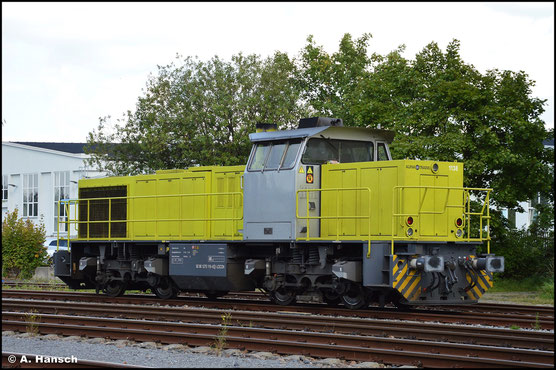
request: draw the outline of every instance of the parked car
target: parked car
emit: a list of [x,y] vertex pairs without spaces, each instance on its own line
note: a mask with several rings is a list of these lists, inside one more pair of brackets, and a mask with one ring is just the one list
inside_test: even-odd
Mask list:
[[[58,246],[58,239],[54,237],[47,237],[43,245],[47,248],[47,254],[45,262],[52,266],[53,263],[53,255],[55,251],[56,253]],[[59,239],[59,247],[60,249],[65,248],[67,248],[67,240],[65,239]]]

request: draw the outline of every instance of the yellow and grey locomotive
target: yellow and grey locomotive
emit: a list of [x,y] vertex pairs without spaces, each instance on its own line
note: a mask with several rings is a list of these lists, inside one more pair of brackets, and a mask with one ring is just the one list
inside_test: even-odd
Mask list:
[[[69,248],[55,253],[55,274],[73,289],[95,288],[115,297],[130,289],[151,290],[160,298],[172,298],[180,291],[201,292],[210,297],[217,297],[232,291],[264,290],[277,304],[290,304],[300,296],[314,296],[330,304],[342,304],[355,310],[374,302],[407,305],[476,303],[483,293],[492,286],[492,273],[503,271],[505,259],[490,253],[488,201],[491,189],[463,188],[463,163],[422,160],[391,160],[389,145],[395,135],[387,130],[345,127],[340,119],[316,117],[301,119],[297,130],[278,130],[272,125],[261,125],[250,136],[253,146],[247,166],[216,166],[160,171],[156,174],[79,180],[79,199],[66,201]],[[472,197],[482,202],[482,211],[472,211]],[[477,255],[477,248],[481,243],[488,253]]]

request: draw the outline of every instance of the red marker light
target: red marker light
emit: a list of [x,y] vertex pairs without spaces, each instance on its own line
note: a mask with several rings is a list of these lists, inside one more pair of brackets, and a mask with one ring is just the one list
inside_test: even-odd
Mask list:
[[407,218],[407,223],[410,227],[412,225],[414,220],[413,219],[411,216]]

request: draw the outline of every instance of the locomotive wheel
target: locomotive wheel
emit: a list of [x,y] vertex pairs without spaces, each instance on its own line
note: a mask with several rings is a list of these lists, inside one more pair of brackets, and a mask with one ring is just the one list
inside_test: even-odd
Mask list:
[[360,309],[368,304],[364,290],[358,285],[350,284],[348,291],[342,295],[342,301],[345,306],[350,309]]
[[162,278],[157,286],[151,288],[152,292],[160,299],[171,299],[176,297],[179,291],[172,282],[167,278]]
[[296,298],[295,292],[290,290],[286,290],[283,288],[281,288],[277,290],[270,293],[270,298],[276,303],[280,305],[288,305],[294,303]]
[[323,291],[323,301],[329,305],[333,306],[337,306],[342,300],[342,299],[341,295],[334,292],[329,291],[325,291],[324,293]]
[[220,297],[224,296],[228,294],[228,291],[212,291],[210,292],[204,292],[204,293],[210,300],[214,300]]
[[117,280],[112,280],[107,283],[103,289],[103,292],[107,295],[112,297],[116,297],[121,296],[123,295],[126,289],[127,285],[125,282]]
[[408,301],[403,301],[403,303],[401,298],[396,298],[392,300],[392,303],[400,310],[410,310],[411,306],[406,303]]

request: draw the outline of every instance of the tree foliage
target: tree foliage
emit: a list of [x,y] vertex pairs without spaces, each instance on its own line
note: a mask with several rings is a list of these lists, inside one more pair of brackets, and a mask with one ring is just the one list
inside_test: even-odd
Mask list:
[[492,200],[494,204],[503,207],[519,207],[518,202],[530,199],[539,192],[552,197],[553,181],[549,164],[553,162],[553,153],[543,147],[542,141],[548,135],[540,117],[545,101],[532,96],[531,89],[534,84],[525,72],[502,71],[495,69],[482,73],[461,59],[459,40],[450,41],[444,53],[434,41],[428,45],[411,60],[403,58],[404,45],[385,56],[374,54],[367,58],[368,34],[353,42],[347,34],[342,40],[338,51],[330,56],[314,43],[311,37],[302,53],[299,74],[303,76],[301,85],[309,104],[321,114],[348,118],[347,125],[389,128],[397,133],[391,148],[394,158],[430,159],[463,162],[465,166],[465,186],[476,188],[493,188]]
[[12,212],[7,213],[2,225],[2,268],[3,276],[6,275],[14,277],[29,278],[33,275],[35,269],[42,265],[47,253],[46,249],[43,245],[45,238],[45,229],[44,224],[36,225],[29,219],[24,220],[18,217],[18,210],[17,208]]
[[230,61],[224,61],[216,56],[207,61],[177,56],[177,62],[159,68],[158,75],[149,77],[144,95],[138,99],[135,112],[129,111],[118,123],[114,132],[109,134],[109,117],[102,118],[97,129],[89,134],[87,152],[92,154],[92,164],[103,170],[119,175],[151,172],[158,169],[184,168],[194,165],[236,165],[245,163],[250,149],[248,134],[255,131],[256,122],[277,122],[282,129],[289,128],[301,116],[306,115],[306,108],[298,103],[300,94],[294,79],[294,65],[286,54],[278,52],[264,60],[255,55],[234,55]]
[[328,55],[321,46],[317,46],[312,35],[307,38],[307,44],[301,52],[297,64],[297,72],[296,76],[301,90],[302,96],[318,114],[325,116],[341,117],[347,125],[362,125],[364,122],[360,116],[357,108],[361,101],[361,92],[359,87],[369,75],[368,70],[377,56],[367,57],[367,44],[372,35],[367,33],[360,38],[353,41],[350,34],[345,34],[340,43],[338,52]]

